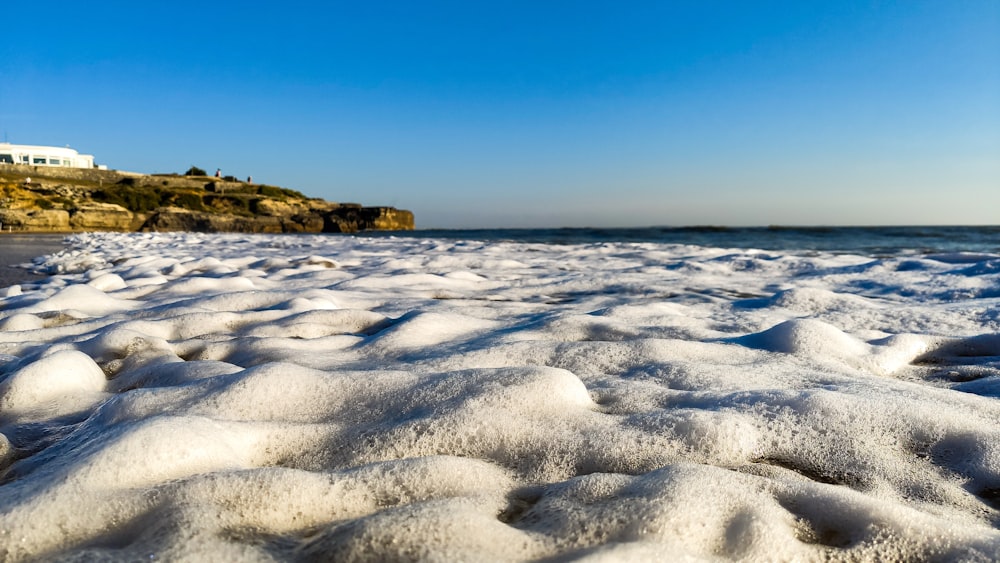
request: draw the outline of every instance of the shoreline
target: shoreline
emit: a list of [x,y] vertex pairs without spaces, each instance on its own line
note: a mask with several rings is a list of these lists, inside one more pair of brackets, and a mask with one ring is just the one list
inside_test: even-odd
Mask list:
[[58,252],[66,248],[65,239],[66,234],[54,233],[18,233],[3,233],[0,244],[0,288],[5,288],[23,283],[36,281],[44,279],[46,275],[33,273],[26,269],[19,267],[20,264],[30,263],[34,258]]

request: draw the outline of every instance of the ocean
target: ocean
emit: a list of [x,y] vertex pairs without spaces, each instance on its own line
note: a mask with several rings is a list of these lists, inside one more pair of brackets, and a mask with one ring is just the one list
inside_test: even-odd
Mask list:
[[599,228],[509,229],[430,229],[405,232],[380,233],[375,236],[397,236],[423,238],[463,239],[553,244],[580,244],[610,242],[644,242],[730,248],[800,251],[812,251],[890,255],[906,252],[915,253],[953,252],[1000,253],[1000,226],[914,226],[880,227],[736,227],[695,226],[691,227]]
[[35,273],[22,266],[29,265],[34,258],[44,255],[57,252],[64,248],[63,241],[66,235],[34,234],[0,234],[0,288],[5,287],[19,283],[39,280],[44,274]]
[[1000,551],[1000,252],[996,227],[860,229],[586,229],[412,232],[353,235],[267,235],[172,233],[89,233],[68,236],[65,249],[32,261],[39,279],[0,291],[0,561],[342,561],[992,561]]

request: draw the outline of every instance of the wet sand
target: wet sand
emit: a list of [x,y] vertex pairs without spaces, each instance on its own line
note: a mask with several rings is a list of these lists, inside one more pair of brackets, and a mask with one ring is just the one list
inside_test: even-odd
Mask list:
[[0,239],[0,289],[16,284],[37,280],[43,277],[17,265],[31,262],[33,258],[57,252],[65,247],[63,234],[4,234]]

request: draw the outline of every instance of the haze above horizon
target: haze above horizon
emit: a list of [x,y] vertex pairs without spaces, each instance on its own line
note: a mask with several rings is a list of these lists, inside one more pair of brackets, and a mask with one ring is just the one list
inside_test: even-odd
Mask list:
[[326,200],[410,208],[421,228],[457,228],[684,225],[803,225],[1000,224],[1000,2],[985,0],[889,2],[660,2],[554,1],[493,4],[454,1],[292,2],[195,3],[184,0],[168,4],[127,2],[50,3],[33,18],[10,21],[0,42],[0,127],[10,143],[70,146],[113,168],[143,172],[182,172],[192,165],[295,189]]

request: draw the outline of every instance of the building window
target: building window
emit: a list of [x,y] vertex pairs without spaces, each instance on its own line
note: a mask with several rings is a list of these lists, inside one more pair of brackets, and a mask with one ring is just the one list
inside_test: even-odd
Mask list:
[[48,161],[49,164],[52,165],[60,166],[62,163],[61,159],[57,158],[52,158],[50,157]]
[[14,164],[13,155],[9,154],[0,154],[0,163],[7,164]]
[[33,157],[32,159],[32,163],[37,165],[38,164],[42,164],[42,165],[46,164],[46,158],[44,157]]
[[26,164],[30,163],[29,162],[29,156],[27,155],[21,155],[20,158],[21,163]]

